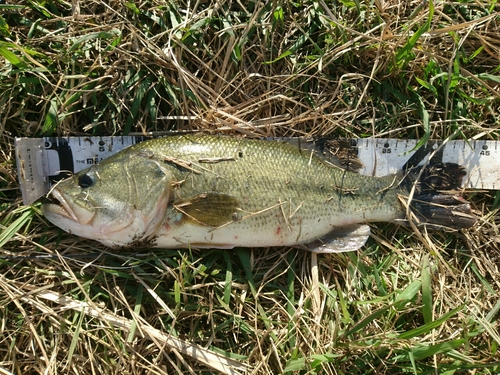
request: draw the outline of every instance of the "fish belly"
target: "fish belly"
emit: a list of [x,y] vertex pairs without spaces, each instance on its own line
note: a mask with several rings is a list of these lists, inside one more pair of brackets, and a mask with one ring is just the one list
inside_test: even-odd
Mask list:
[[[355,224],[365,222],[361,213],[311,216],[297,214],[292,217],[287,217],[284,211],[279,208],[267,212],[254,215],[234,221],[230,221],[217,227],[208,226],[194,221],[178,220],[173,218],[178,215],[175,210],[169,209],[168,220],[160,227],[152,240],[152,245],[163,248],[211,248],[230,249],[234,247],[254,247],[293,246],[303,244],[307,244]],[[393,220],[391,215],[387,220]]]

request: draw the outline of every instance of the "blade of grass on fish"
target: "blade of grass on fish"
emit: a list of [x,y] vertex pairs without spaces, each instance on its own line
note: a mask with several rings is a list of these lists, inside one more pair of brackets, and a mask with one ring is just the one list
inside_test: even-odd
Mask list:
[[429,263],[429,256],[425,255],[422,262],[422,271],[421,275],[422,283],[421,281],[422,304],[422,313],[425,324],[432,322],[432,297],[431,274],[431,267]]
[[440,326],[448,320],[459,312],[463,310],[464,306],[463,305],[456,308],[445,314],[440,318],[435,320],[420,327],[402,333],[397,337],[400,339],[410,339],[414,337],[426,334],[432,330]]

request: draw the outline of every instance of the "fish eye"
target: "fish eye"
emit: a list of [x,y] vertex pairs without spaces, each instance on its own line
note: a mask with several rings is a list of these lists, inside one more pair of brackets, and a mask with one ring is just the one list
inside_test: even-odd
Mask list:
[[94,183],[95,182],[94,177],[90,175],[87,173],[84,174],[78,177],[78,185],[82,188],[86,188],[91,187]]

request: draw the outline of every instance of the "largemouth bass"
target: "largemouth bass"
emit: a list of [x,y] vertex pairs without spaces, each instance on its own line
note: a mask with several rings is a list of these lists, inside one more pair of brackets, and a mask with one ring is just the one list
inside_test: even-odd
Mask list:
[[[43,204],[42,209],[47,219],[67,232],[98,241],[112,247],[143,245],[167,248],[231,248],[236,247],[301,246],[315,252],[338,252],[355,250],[363,246],[370,234],[368,222],[389,222],[405,218],[408,212],[404,202],[416,180],[414,172],[411,176],[393,175],[380,178],[364,176],[331,165],[313,153],[283,142],[246,139],[206,135],[184,135],[150,140],[130,147],[57,184],[50,193],[59,203]],[[456,228],[467,227],[474,224],[469,205],[460,197],[435,193],[423,193],[419,183],[410,210],[417,220]],[[449,187],[454,188],[462,177],[459,167],[455,166],[453,173],[458,174]],[[436,175],[426,179],[432,182]]]

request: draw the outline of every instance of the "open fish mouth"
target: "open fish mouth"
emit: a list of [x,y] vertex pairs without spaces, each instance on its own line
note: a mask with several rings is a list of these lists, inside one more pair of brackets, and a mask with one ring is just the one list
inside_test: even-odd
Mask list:
[[50,192],[50,197],[53,203],[48,203],[43,205],[43,210],[53,213],[51,214],[56,214],[72,220],[79,223],[79,220],[74,210],[73,210],[68,202],[57,188],[55,188]]

